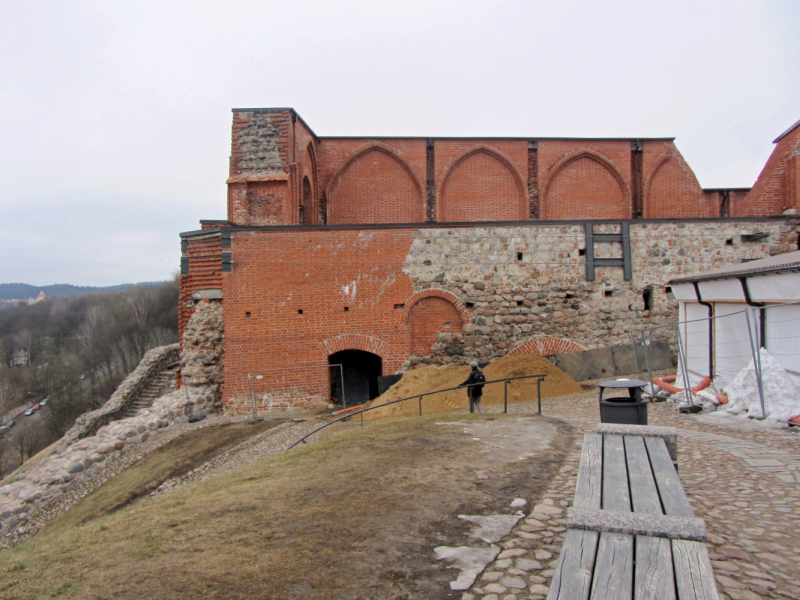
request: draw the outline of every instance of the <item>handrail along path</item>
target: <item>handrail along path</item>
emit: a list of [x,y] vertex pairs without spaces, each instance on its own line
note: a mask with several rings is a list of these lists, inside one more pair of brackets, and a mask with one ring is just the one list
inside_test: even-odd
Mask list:
[[364,426],[363,417],[363,413],[372,410],[380,409],[393,404],[415,399],[419,399],[419,414],[422,415],[422,397],[480,385],[488,385],[496,383],[504,383],[504,413],[507,413],[508,397],[508,382],[515,380],[537,378],[537,392],[538,414],[541,414],[541,382],[548,376],[545,374],[537,374],[532,375],[511,377],[478,383],[457,386],[411,396],[392,401],[376,406],[372,406],[353,413],[348,414],[328,422],[315,429],[293,443],[293,444],[286,449],[289,450],[301,443],[306,443],[307,438],[327,427],[341,421],[349,419],[356,415],[361,415],[361,425]]

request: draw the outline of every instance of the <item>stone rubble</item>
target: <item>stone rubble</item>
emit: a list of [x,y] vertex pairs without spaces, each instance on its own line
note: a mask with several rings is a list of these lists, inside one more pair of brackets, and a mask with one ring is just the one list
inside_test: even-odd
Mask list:
[[175,424],[187,422],[190,415],[203,416],[216,412],[220,402],[219,389],[222,373],[222,309],[219,303],[204,302],[199,304],[184,333],[184,350],[181,358],[184,386],[161,397],[132,417],[113,421],[99,428],[94,435],[80,438],[99,416],[116,411],[129,393],[141,380],[150,367],[176,357],[177,344],[149,350],[134,372],[130,374],[101,409],[81,416],[74,427],[55,445],[51,454],[40,463],[21,472],[13,482],[0,488],[0,545],[6,545],[27,532],[34,517],[44,508],[69,492],[112,462],[119,460],[127,446],[145,443],[158,432]]

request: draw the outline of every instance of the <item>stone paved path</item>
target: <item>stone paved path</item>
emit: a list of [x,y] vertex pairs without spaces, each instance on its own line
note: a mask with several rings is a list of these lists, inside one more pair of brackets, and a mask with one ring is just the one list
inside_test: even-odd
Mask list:
[[[800,539],[794,519],[795,513],[800,513],[800,438],[794,429],[754,422],[722,414],[682,415],[672,403],[658,403],[649,406],[649,424],[678,427],[679,436],[679,473],[696,515],[706,520],[710,553],[722,600],[753,600],[761,598],[786,598],[800,600]],[[463,600],[517,600],[540,599],[546,596],[565,531],[563,518],[572,501],[582,441],[578,438],[560,473],[554,479],[540,504],[534,507],[528,519],[522,521],[501,544],[504,551],[463,596]],[[569,421],[583,433],[593,432],[599,417],[597,392],[593,390],[577,396],[546,401],[543,408],[545,414]],[[509,412],[531,411],[531,403],[509,406]]]

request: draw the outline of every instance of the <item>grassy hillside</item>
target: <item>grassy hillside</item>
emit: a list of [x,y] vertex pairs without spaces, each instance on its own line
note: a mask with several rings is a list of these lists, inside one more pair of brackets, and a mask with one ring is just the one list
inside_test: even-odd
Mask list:
[[[557,429],[544,417],[512,415],[463,415],[449,415],[450,424],[438,425],[436,415],[374,425],[293,450],[110,513],[85,511],[81,520],[66,513],[24,544],[0,553],[0,597],[11,600],[24,598],[137,599],[255,598],[276,599],[461,598],[448,584],[458,574],[434,559],[433,547],[469,543],[468,524],[456,515],[508,513],[511,500],[518,495],[535,502],[560,463],[569,434],[558,433],[548,449],[522,461],[490,460],[464,428],[492,422]],[[476,479],[475,468],[492,473],[488,479]]]

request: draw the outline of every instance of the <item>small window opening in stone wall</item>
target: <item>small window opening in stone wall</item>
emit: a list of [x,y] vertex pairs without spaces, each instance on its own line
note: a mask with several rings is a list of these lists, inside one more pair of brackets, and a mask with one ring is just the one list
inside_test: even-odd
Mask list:
[[474,302],[466,302],[466,307],[469,308],[473,308],[475,306]]
[[604,297],[612,297],[613,295],[613,290],[604,290]]
[[405,305],[402,303],[400,304],[396,304],[394,305],[394,309],[403,309]]
[[579,256],[585,256],[586,254],[586,249],[579,249],[578,252]]
[[303,314],[303,309],[298,309],[298,314],[302,314],[301,315]]
[[349,307],[347,306],[344,307],[344,312],[349,312]]
[[726,239],[725,244],[728,246],[732,246],[733,244],[733,239]]
[[672,289],[671,286],[666,286],[665,288],[665,292],[666,294],[670,294],[672,293]]
[[648,286],[643,290],[642,295],[644,303],[644,310],[652,310],[652,287]]
[[517,261],[522,261],[523,259],[523,254],[522,252],[518,252],[517,255]]
[[251,316],[251,311],[250,313],[249,311],[245,313],[246,318],[250,318]]

